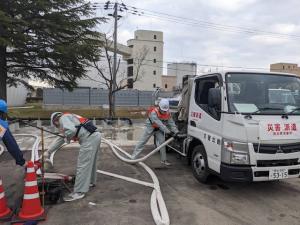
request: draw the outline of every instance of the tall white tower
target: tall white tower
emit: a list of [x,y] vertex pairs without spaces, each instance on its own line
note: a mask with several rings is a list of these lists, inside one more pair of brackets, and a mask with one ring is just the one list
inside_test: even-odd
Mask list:
[[162,85],[161,83],[163,70],[163,44],[164,46],[163,37],[163,32],[146,30],[137,30],[134,34],[134,38],[127,41],[128,47],[132,48],[132,53],[129,59],[127,59],[128,65],[128,77],[135,76],[141,57],[145,51],[147,52],[146,56],[144,60],[141,64],[138,81],[133,84],[133,86],[129,79],[130,88],[141,90],[153,90]]

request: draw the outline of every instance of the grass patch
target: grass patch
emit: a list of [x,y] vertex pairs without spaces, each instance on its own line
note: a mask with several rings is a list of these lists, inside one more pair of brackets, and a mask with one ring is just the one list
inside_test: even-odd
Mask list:
[[[108,117],[108,109],[96,108],[76,108],[64,109],[66,108],[58,109],[44,109],[41,104],[28,104],[23,108],[13,108],[9,109],[9,116],[11,117],[26,118],[32,118],[49,119],[52,113],[60,111],[64,112],[68,112],[80,115],[84,117],[90,118],[97,117]],[[116,117],[124,117],[132,119],[138,119],[145,118],[147,109],[146,108],[126,107],[121,107],[116,109]]]

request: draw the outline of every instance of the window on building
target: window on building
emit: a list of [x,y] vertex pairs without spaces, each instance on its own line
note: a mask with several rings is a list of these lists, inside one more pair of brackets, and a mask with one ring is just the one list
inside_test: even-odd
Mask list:
[[154,46],[154,52],[156,52],[157,48],[158,47]]
[[153,75],[156,75],[156,70],[154,70],[153,73]]
[[166,85],[165,83],[165,89],[169,88],[168,87],[167,83]]
[[127,47],[132,48],[134,47],[134,45],[130,45]]
[[138,39],[138,36],[136,36],[136,39]]
[[154,82],[153,87],[154,88],[156,88],[156,84]]
[[133,59],[128,59],[127,62],[127,64],[133,64]]
[[127,69],[127,75],[128,77],[132,77],[133,75],[133,66],[128,66]]
[[158,36],[154,35],[154,39],[157,39],[157,37]]
[[153,59],[153,63],[156,63],[156,59]]
[[283,64],[283,69],[285,69],[284,65]]

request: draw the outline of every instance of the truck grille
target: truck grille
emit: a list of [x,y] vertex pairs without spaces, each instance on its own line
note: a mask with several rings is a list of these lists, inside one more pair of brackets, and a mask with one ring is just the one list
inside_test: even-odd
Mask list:
[[289,153],[300,152],[300,143],[298,142],[299,143],[285,144],[279,144],[281,145],[275,144],[253,144],[254,150],[256,152],[267,154],[285,153]]
[[289,166],[296,165],[300,164],[300,163],[299,163],[297,158],[293,159],[277,160],[257,160],[257,167],[272,167]]

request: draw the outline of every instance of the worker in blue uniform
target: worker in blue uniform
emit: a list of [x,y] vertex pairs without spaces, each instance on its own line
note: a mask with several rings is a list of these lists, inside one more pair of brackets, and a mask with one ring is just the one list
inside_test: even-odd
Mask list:
[[2,141],[6,147],[6,148],[15,160],[17,165],[23,166],[26,167],[27,163],[23,157],[23,155],[15,139],[9,129],[8,122],[6,121],[7,119],[7,104],[5,100],[0,99],[0,141]]

